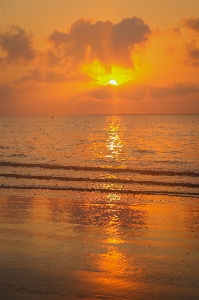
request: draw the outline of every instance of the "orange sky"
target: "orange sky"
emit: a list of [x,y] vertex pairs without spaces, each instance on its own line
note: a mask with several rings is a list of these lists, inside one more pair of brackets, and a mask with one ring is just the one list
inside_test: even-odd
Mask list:
[[169,113],[199,113],[199,1],[185,0],[166,1],[162,0],[114,0],[92,0],[44,1],[30,0],[6,1],[2,0],[1,4],[0,59],[1,77],[0,88],[0,114],[5,115],[56,115],[79,114],[104,114],[120,113],[124,114]]

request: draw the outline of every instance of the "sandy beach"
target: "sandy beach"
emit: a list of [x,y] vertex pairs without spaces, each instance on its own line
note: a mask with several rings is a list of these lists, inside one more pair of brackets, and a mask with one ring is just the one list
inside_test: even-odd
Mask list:
[[0,254],[1,259],[0,286],[2,300],[23,299],[111,299],[115,300],[124,299],[199,299],[199,199],[186,197],[128,195],[105,193],[43,191],[13,190],[1,190],[0,210],[1,226],[0,237],[1,241]]

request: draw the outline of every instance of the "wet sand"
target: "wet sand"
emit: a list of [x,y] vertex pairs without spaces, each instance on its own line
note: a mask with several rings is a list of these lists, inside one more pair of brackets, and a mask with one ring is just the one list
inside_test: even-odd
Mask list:
[[40,299],[110,299],[114,300],[129,299],[158,299],[187,299],[199,299],[199,198],[163,196],[151,196],[81,192],[60,192],[1,190],[0,205],[0,270],[0,280],[1,300],[21,299],[25,300]]

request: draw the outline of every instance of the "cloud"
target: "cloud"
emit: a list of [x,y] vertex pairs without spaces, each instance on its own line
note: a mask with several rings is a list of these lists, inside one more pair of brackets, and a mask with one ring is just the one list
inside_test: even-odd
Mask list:
[[163,87],[150,87],[149,90],[149,94],[151,98],[155,100],[159,99],[175,97],[183,97],[189,94],[199,94],[199,88],[197,85],[186,83],[179,83],[175,84]]
[[112,87],[108,85],[104,86],[101,86],[93,90],[89,91],[86,95],[92,97],[96,99],[108,99],[112,98],[113,92],[114,87]]
[[36,68],[34,69],[29,71],[23,76],[18,80],[16,81],[19,83],[24,83],[33,81],[36,82],[43,82],[44,80],[43,76],[41,72],[38,68]]
[[90,82],[91,80],[88,76],[83,74],[79,74],[79,73],[74,75],[68,74],[65,72],[56,71],[52,70],[46,71],[42,71],[41,69],[37,68],[34,69],[29,71],[23,76],[17,80],[16,80],[12,83],[16,84],[21,83],[28,83],[32,82],[39,83],[58,83],[77,82]]
[[144,99],[147,95],[148,90],[148,86],[146,85],[139,84],[135,84],[130,82],[125,82],[127,83],[124,83],[119,86],[118,93],[119,98],[124,99],[130,100],[137,101]]
[[61,83],[66,82],[66,74],[62,72],[58,72],[52,71],[42,72],[39,68],[35,68],[35,69],[28,71],[26,75],[23,76],[19,79],[14,82],[17,83],[27,83],[31,82],[42,83]]
[[144,99],[149,98],[153,100],[160,100],[164,98],[168,98],[177,97],[181,98],[186,96],[190,94],[199,94],[199,88],[197,85],[186,83],[179,83],[162,87],[151,86],[147,85],[135,84],[130,82],[126,82],[116,87],[109,85],[99,87],[87,93],[87,96],[102,100],[107,99],[120,98],[120,99],[136,101],[140,101]]
[[192,18],[188,19],[182,19],[183,25],[190,29],[194,30],[195,31],[199,32],[199,18]]
[[62,83],[66,82],[66,74],[61,72],[49,71],[45,73],[44,77],[44,81],[50,83]]
[[54,51],[48,51],[47,54],[48,64],[51,66],[57,66],[59,63],[59,57],[52,52]]
[[199,65],[199,49],[196,44],[194,40],[192,43],[186,45],[186,48],[187,58],[185,62],[188,64],[193,66],[194,67],[198,67]]
[[116,65],[128,68],[132,68],[134,65],[131,56],[131,52],[135,45],[146,42],[151,32],[149,27],[142,19],[135,17],[127,18],[116,24],[109,21],[104,22],[98,21],[94,24],[89,20],[81,19],[72,24],[69,32],[67,33],[60,32],[56,30],[49,37],[49,41],[54,45],[54,49],[62,49],[64,52],[64,58],[71,63],[78,63],[91,62],[97,59],[104,65],[107,67],[111,67],[112,65]]
[[190,53],[190,56],[194,59],[195,59],[199,60],[199,49],[195,48],[196,49],[191,49],[189,53]]
[[121,84],[116,87],[109,84],[104,86],[101,86],[95,89],[90,91],[87,95],[97,99],[111,99],[115,97],[118,98],[122,99],[138,101],[143,99],[146,95],[147,91],[147,86],[138,84],[135,84],[131,82],[128,82]]
[[1,63],[19,63],[23,62],[27,63],[31,61],[35,58],[36,54],[36,52],[33,48],[32,43],[32,38],[30,35],[26,34],[25,30],[21,29],[20,27],[16,26],[13,25],[9,31],[0,34],[0,48],[6,53],[5,56],[1,57],[0,60]]
[[66,74],[63,72],[47,71],[48,72],[44,73],[43,77],[43,81],[49,83],[62,83],[66,82]]
[[194,35],[193,36],[194,38],[191,43],[187,43],[186,45],[187,59],[185,62],[195,67],[198,67],[199,65],[199,46],[197,42],[198,42],[199,28],[199,18],[191,18],[189,19],[183,19],[181,20],[184,27],[190,29]]

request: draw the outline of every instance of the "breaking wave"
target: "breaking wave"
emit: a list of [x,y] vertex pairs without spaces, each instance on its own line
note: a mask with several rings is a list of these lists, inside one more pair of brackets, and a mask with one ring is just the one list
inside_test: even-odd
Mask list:
[[199,177],[199,173],[190,171],[184,172],[180,171],[136,169],[130,168],[115,168],[107,167],[59,165],[34,163],[25,163],[1,161],[0,164],[2,170],[0,174],[2,181],[0,188],[5,189],[17,189],[67,191],[76,191],[110,193],[157,195],[161,195],[180,196],[184,197],[188,196],[197,197],[199,196],[199,185],[197,179]]
[[139,174],[157,176],[157,175],[170,176],[184,176],[195,177],[199,177],[199,172],[190,171],[186,171],[154,170],[143,169],[123,168],[104,167],[92,166],[78,166],[66,165],[46,164],[28,163],[10,162],[0,161],[0,166],[13,167],[17,168],[21,167],[32,168],[38,168],[56,170],[66,170],[81,171],[79,170],[86,171],[94,171],[98,172],[101,171],[105,171],[117,173],[135,173]]

